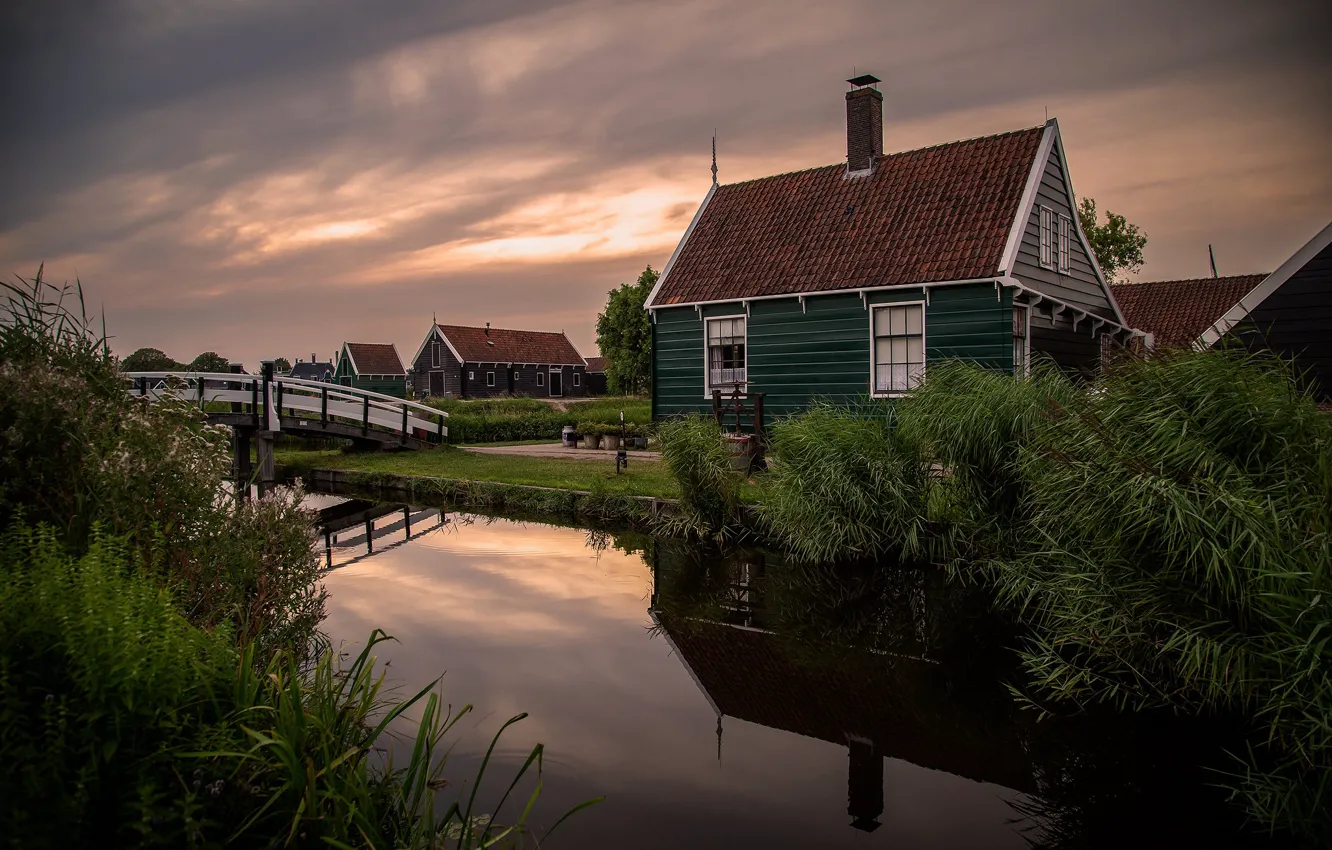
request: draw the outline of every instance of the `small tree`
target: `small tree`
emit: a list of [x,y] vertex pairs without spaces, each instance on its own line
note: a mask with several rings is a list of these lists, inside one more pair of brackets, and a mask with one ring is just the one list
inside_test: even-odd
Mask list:
[[181,365],[169,357],[159,349],[146,347],[136,350],[122,360],[119,367],[123,372],[168,371],[181,369]]
[[199,354],[189,365],[189,371],[196,372],[210,372],[215,373],[228,372],[230,367],[229,361],[215,352],[210,351]]
[[649,264],[635,282],[623,284],[609,293],[605,312],[598,314],[596,327],[598,347],[607,360],[606,369],[608,388],[611,392],[636,394],[649,392],[651,388],[652,350],[652,332],[649,314],[643,305],[660,275]]
[[274,359],[274,369],[276,373],[289,373],[293,367],[291,363],[286,357],[279,357]]
[[1147,243],[1147,235],[1141,232],[1138,226],[1127,222],[1126,217],[1107,211],[1105,225],[1098,224],[1098,214],[1095,200],[1089,197],[1082,199],[1078,208],[1079,221],[1107,282],[1122,282],[1127,280],[1127,275],[1136,274],[1143,264],[1143,249]]

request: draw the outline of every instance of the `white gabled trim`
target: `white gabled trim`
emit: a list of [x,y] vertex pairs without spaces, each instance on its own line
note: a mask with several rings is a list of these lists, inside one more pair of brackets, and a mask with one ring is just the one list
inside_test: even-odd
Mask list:
[[687,673],[714,712],[720,720],[723,714],[693,669],[685,655],[681,652],[668,631],[662,623],[656,609],[649,609],[649,615],[660,630],[660,634],[664,637],[672,652],[679,660]]
[[710,201],[718,190],[718,184],[713,182],[695,214],[674,250],[646,301],[645,305],[649,310],[653,309],[655,299],[666,280],[676,261],[701,218]]
[[998,267],[997,274],[1012,275],[1022,237],[1032,214],[1038,190],[1051,149],[1056,142],[1058,132],[1055,118],[1046,123],[1038,150],[1030,171],[1019,205],[1017,215],[1010,230],[1008,239]]
[[1127,326],[1126,321],[1114,295],[1111,285],[1105,278],[1081,226],[1075,194],[1072,187],[1071,176],[1056,119],[1051,119],[1055,129],[1055,147],[1058,153],[1064,178],[1064,184],[1069,205],[1072,212],[1072,220],[1074,229],[1091,266],[1115,314],[1118,325]]
[[1257,285],[1235,305],[1200,335],[1194,344],[1194,348],[1207,348],[1213,345],[1236,325],[1242,321],[1270,295],[1278,289],[1332,242],[1332,221],[1275,271]]
[[[432,330],[424,340],[412,359],[413,366],[420,357],[428,344],[432,341],[432,337],[437,336],[448,347],[450,351],[460,364],[463,363],[457,352],[447,339],[437,323],[432,325]],[[431,366],[429,370],[436,371],[436,367]]]
[[343,349],[343,353],[348,360],[350,361],[353,373],[359,376],[359,370],[353,357],[348,343],[344,341]]
[[405,376],[407,375],[407,370],[396,347],[396,343],[392,343],[390,344],[399,365],[400,373],[390,376],[396,378],[400,375]]

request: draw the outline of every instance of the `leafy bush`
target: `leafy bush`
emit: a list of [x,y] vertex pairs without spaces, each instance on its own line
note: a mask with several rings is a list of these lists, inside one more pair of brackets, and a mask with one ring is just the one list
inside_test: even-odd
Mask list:
[[[1325,813],[1332,804],[1332,729],[1332,530],[1332,419],[1320,412],[1280,362],[1223,350],[1120,363],[1097,389],[1045,407],[1017,464],[1027,488],[1029,518],[1020,552],[989,562],[987,572],[1002,601],[1021,612],[1034,631],[1021,659],[1041,694],[1079,705],[1103,701],[1126,707],[1166,706],[1190,711],[1223,710],[1243,712],[1262,722],[1269,747],[1250,763],[1238,791],[1252,813],[1266,821],[1308,831],[1328,829]],[[1263,766],[1269,757],[1280,761],[1273,771]]]
[[680,486],[681,493],[676,514],[661,519],[661,531],[670,534],[684,534],[720,538],[731,536],[739,525],[739,494],[741,479],[731,468],[729,456],[723,443],[721,429],[712,418],[695,414],[662,422],[659,427],[662,458]]
[[[328,651],[306,672],[295,657],[280,651],[264,665],[250,644],[237,649],[227,630],[201,631],[178,613],[176,602],[136,566],[124,542],[96,534],[85,556],[74,560],[52,532],[14,526],[0,541],[0,577],[9,592],[0,596],[0,732],[7,769],[0,774],[0,815],[13,846],[99,846],[118,847],[241,844],[391,848],[441,846],[445,836],[471,847],[523,828],[522,817],[505,827],[473,814],[476,786],[484,778],[484,763],[468,796],[437,813],[434,800],[445,763],[437,750],[443,736],[471,706],[446,714],[432,683],[410,699],[387,701],[372,651],[385,636],[375,633],[351,666],[342,670]],[[400,768],[376,756],[389,725],[417,703],[423,706],[408,764]],[[513,784],[543,757],[538,745]]]
[[651,424],[650,402],[640,398],[606,398],[568,403],[564,411],[557,410],[548,403],[532,398],[502,398],[465,401],[447,397],[430,399],[428,403],[448,412],[448,442],[455,444],[551,439],[558,439],[564,426],[586,422],[618,428],[620,411],[624,411],[626,423],[634,423],[647,427]]
[[772,470],[768,476],[759,515],[767,534],[797,557],[807,561],[828,561],[889,555],[912,558],[924,555],[927,542],[924,511],[930,466],[915,444],[894,424],[892,404],[868,402],[853,406],[815,405],[800,416],[780,422],[772,428]]

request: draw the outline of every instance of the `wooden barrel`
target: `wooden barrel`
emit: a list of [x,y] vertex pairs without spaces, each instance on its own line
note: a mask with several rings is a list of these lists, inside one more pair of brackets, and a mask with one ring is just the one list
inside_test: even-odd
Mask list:
[[723,434],[732,469],[747,475],[750,470],[753,461],[754,449],[756,445],[753,435],[744,434]]

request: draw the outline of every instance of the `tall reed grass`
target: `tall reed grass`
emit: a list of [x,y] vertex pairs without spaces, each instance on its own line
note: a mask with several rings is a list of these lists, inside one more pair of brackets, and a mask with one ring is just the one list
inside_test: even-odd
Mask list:
[[713,419],[695,414],[661,422],[658,431],[660,437],[662,458],[680,486],[681,495],[676,512],[660,519],[659,530],[664,534],[707,538],[721,540],[735,537],[740,524],[739,498],[741,478],[731,469],[729,456],[723,444],[721,429]]

